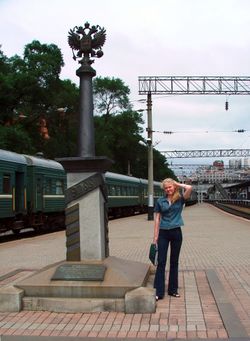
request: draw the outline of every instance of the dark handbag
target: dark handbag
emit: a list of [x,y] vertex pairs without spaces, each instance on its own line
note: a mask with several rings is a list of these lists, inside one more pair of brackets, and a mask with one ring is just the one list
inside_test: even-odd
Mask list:
[[152,264],[156,266],[158,261],[158,249],[157,244],[152,243],[150,246],[149,254],[149,258],[152,263]]

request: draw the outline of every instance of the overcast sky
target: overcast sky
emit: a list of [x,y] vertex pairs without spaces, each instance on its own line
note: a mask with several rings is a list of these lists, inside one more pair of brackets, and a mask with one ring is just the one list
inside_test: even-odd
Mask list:
[[[99,25],[106,29],[107,37],[103,50],[105,55],[93,64],[98,76],[120,77],[131,90],[130,98],[135,109],[146,109],[146,105],[137,101],[146,97],[138,95],[138,76],[250,76],[250,0],[128,0],[124,1],[114,0],[73,0],[0,0],[0,26],[2,51],[9,57],[15,54],[22,55],[25,45],[35,39],[46,44],[55,43],[62,51],[65,64],[61,74],[62,79],[68,78],[79,85],[79,78],[74,74],[79,65],[72,58],[72,53],[67,41],[68,31],[76,26],[83,26],[86,21],[93,25]],[[229,110],[225,110],[226,96],[154,96],[153,98],[153,130],[158,131],[154,133],[154,141],[158,150],[176,150],[250,148],[250,126],[249,122],[250,96],[228,96]],[[162,134],[161,131],[175,131],[170,135]],[[234,133],[239,129],[246,129],[246,133]],[[194,163],[206,163],[198,158]],[[143,117],[147,123],[146,111]],[[172,162],[181,163],[180,159]]]

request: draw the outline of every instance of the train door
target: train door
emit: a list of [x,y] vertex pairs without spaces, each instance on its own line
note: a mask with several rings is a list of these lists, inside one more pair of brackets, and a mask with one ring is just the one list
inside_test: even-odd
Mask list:
[[25,194],[24,187],[24,173],[22,172],[16,172],[15,175],[15,210],[17,213],[22,211],[24,209],[25,205],[24,192]]
[[43,177],[41,176],[37,176],[36,179],[35,191],[36,199],[36,210],[38,211],[42,211],[43,209]]

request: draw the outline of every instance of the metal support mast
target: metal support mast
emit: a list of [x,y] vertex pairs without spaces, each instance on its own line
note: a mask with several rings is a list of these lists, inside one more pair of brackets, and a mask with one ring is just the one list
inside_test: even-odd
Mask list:
[[148,136],[147,140],[148,144],[148,220],[154,220],[154,212],[153,214],[154,208],[154,198],[153,177],[153,140],[152,119],[152,101],[151,94],[150,91],[147,95],[147,109],[148,129],[147,127]]

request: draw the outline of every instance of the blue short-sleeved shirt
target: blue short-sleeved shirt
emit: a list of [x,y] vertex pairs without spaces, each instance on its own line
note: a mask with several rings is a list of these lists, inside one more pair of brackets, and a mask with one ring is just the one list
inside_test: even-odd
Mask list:
[[182,195],[179,200],[172,204],[171,205],[168,201],[166,196],[163,197],[160,197],[157,201],[155,205],[154,211],[157,213],[161,213],[160,228],[163,229],[170,229],[182,226],[184,223],[181,215],[185,201]]

